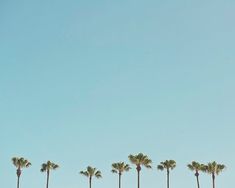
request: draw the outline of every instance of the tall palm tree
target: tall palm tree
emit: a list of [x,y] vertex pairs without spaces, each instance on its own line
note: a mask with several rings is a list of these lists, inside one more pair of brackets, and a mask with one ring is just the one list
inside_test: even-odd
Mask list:
[[60,167],[59,166],[59,165],[56,164],[50,161],[46,161],[48,162],[42,164],[41,166],[41,170],[39,171],[44,172],[46,172],[47,173],[47,177],[46,188],[48,188],[49,184],[49,180],[50,172],[51,170],[55,170]]
[[163,171],[165,168],[167,172],[167,188],[169,188],[170,184],[169,183],[170,179],[169,174],[170,176],[170,170],[173,170],[176,166],[176,162],[173,160],[167,160],[165,161],[160,163],[157,167],[157,169]]
[[213,188],[215,188],[215,179],[216,175],[218,175],[227,167],[223,164],[218,164],[218,163],[214,161],[212,162],[211,162],[206,165],[203,166],[205,166],[203,170],[205,172],[209,174],[211,174],[212,178],[212,182]]
[[94,177],[98,178],[96,179],[102,178],[101,171],[97,170],[97,169],[90,166],[88,166],[86,170],[87,171],[80,171],[80,175],[81,174],[89,178],[89,188],[91,188],[92,178]]
[[127,171],[126,172],[130,170],[131,169],[129,165],[124,163],[125,162],[120,162],[118,163],[113,163],[112,166],[112,172],[114,173],[118,173],[119,177],[119,188],[121,188],[121,177],[123,173],[123,172]]
[[131,163],[135,165],[136,165],[137,174],[138,185],[137,187],[140,188],[140,176],[141,166],[143,166],[147,168],[153,168],[151,167],[152,161],[152,160],[147,157],[149,156],[142,154],[144,153],[140,153],[136,155],[129,155],[129,157],[128,157]]
[[204,165],[199,163],[195,161],[192,161],[190,165],[189,163],[187,166],[189,169],[190,170],[195,172],[195,174],[197,182],[197,187],[200,188],[199,177],[199,171],[204,171],[205,167]]
[[20,183],[20,179],[22,172],[22,168],[27,168],[31,166],[31,163],[26,159],[25,159],[22,157],[18,158],[20,157],[13,157],[12,160],[13,165],[17,168],[16,172],[17,176],[17,188],[19,188]]

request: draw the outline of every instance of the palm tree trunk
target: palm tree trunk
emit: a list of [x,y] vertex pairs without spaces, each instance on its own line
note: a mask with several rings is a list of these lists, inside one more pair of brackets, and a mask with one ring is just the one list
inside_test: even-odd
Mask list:
[[50,174],[48,169],[47,174],[47,179],[46,188],[50,187],[49,186],[49,174]]
[[121,173],[119,173],[119,188],[121,188]]
[[169,180],[170,182],[169,177],[169,169],[167,169],[167,188],[169,188]]
[[16,172],[17,176],[17,188],[19,188],[20,184],[20,182],[21,170],[19,166]]
[[196,176],[197,182],[197,187],[200,188],[199,180],[199,176],[198,175]]
[[140,171],[138,169],[137,173],[138,171],[138,188],[140,188]]
[[92,177],[89,177],[89,188],[91,188]]
[[212,174],[212,176],[213,188],[215,188],[215,174]]
[[20,176],[17,176],[17,188],[19,188]]

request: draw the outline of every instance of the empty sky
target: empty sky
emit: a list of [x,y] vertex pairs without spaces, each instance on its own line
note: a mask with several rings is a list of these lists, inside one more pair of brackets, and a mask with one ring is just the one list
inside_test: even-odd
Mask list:
[[[218,188],[230,188],[235,177],[235,149],[234,145],[235,119],[235,23],[235,0],[230,0],[90,0],[0,0],[0,7],[0,172],[1,186],[7,188],[16,186],[15,169],[11,163],[12,156],[22,156],[30,160],[34,166],[22,172],[22,188],[40,188],[45,186],[45,175],[39,172],[41,163],[51,159],[62,167],[52,174],[50,188],[86,188],[88,181],[77,173],[88,165],[93,165],[102,171],[104,178],[94,182],[94,188],[117,188],[117,176],[110,173],[111,162],[127,161],[127,155],[143,152],[153,160],[153,170],[143,170],[141,177],[142,188],[165,188],[165,173],[157,172],[156,167],[159,162],[166,159],[176,159],[177,167],[172,174],[171,183],[173,188],[196,188],[195,176],[184,166],[193,160],[207,162],[215,160],[228,166],[227,170],[217,178]],[[123,188],[136,187],[136,173],[134,169],[123,176]],[[201,175],[202,188],[210,187],[212,181],[208,175]]]

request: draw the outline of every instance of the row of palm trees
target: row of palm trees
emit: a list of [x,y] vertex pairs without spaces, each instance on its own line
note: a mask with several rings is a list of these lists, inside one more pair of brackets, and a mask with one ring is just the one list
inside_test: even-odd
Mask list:
[[[213,188],[215,188],[215,179],[216,175],[218,175],[226,168],[225,165],[216,163],[215,161],[207,164],[207,165],[199,163],[195,161],[191,161],[193,162],[187,165],[187,166],[191,171],[195,172],[194,176],[195,175],[197,183],[197,188],[200,188],[199,177],[199,172],[204,172],[210,174],[212,178],[212,182]],[[143,166],[149,169],[152,168],[152,160],[148,156],[143,154],[144,153],[140,153],[136,155],[129,155],[129,161],[136,166],[137,174],[137,188],[140,188],[140,173]],[[27,159],[15,157],[11,160],[17,169],[16,173],[17,175],[17,188],[19,188],[19,184],[20,178],[22,172],[22,168],[27,168],[31,166],[31,163]],[[170,186],[170,171],[176,167],[176,162],[173,160],[167,160],[160,163],[157,167],[158,170],[162,171],[166,170],[167,174],[167,188],[171,187]],[[121,178],[124,172],[128,172],[131,168],[129,165],[123,162],[119,162],[117,163],[113,163],[111,172],[118,174],[119,180],[119,188],[121,188]],[[80,174],[83,175],[89,179],[89,188],[92,186],[92,181],[93,177],[98,178],[102,178],[101,171],[95,168],[88,166],[85,171],[80,171]],[[46,161],[48,162],[41,164],[41,172],[46,172],[47,174],[46,188],[49,188],[49,183],[50,171],[58,168],[60,166],[50,161]]]

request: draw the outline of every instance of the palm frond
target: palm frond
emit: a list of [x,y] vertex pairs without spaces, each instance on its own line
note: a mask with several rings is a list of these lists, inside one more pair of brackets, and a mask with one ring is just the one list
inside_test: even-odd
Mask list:
[[89,177],[89,173],[86,171],[80,171],[80,174],[85,176],[88,177]]
[[110,171],[113,173],[118,173],[118,171],[113,169]]
[[102,178],[101,171],[96,171],[95,173],[95,177],[99,179],[100,178]]
[[164,166],[163,165],[159,165],[158,164],[157,169],[163,171],[164,170]]

